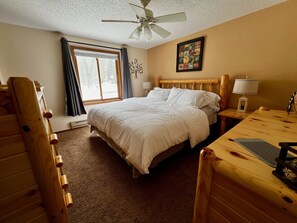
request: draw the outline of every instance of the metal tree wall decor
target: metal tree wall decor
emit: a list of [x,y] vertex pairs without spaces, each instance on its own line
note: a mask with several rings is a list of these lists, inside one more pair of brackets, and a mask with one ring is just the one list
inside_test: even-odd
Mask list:
[[136,79],[137,77],[138,79],[138,75],[143,73],[143,68],[141,63],[138,63],[138,59],[134,59],[134,61],[129,62],[129,65],[130,73],[134,75]]

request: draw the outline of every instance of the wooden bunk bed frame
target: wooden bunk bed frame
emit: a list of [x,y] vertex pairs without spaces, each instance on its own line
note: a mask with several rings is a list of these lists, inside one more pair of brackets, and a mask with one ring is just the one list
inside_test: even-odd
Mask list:
[[62,158],[58,153],[56,145],[58,142],[57,134],[53,133],[51,128],[50,119],[53,115],[51,110],[47,108],[45,97],[43,91],[43,86],[24,77],[11,77],[8,81],[8,86],[4,85],[0,85],[0,185],[0,222],[29,222],[34,223],[41,222],[64,223],[69,222],[67,208],[72,206],[72,199],[71,194],[67,191],[68,183],[67,178],[61,168],[63,164]]
[[[229,75],[224,73],[220,78],[204,79],[167,79],[155,78],[155,87],[166,88],[171,88],[175,87],[179,88],[195,90],[204,90],[210,92],[217,93],[221,97],[220,106],[221,111],[227,109],[228,97],[228,93]],[[135,168],[125,159],[126,155],[124,151],[110,138],[106,136],[106,134],[99,130],[94,126],[90,126],[90,132],[96,131],[104,141],[106,141],[110,147],[116,151],[132,168],[132,175],[134,179],[138,177],[142,174]],[[150,166],[150,168],[156,167],[158,163],[169,157],[180,150],[190,145],[188,140],[184,142],[174,146],[161,153],[154,158]]]

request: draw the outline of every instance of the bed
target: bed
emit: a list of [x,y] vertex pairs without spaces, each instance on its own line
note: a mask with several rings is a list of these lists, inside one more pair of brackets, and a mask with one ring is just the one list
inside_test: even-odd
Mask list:
[[133,173],[133,177],[137,177],[141,174],[148,174],[150,169],[154,167],[163,160],[185,147],[189,147],[193,148],[198,144],[207,138],[210,132],[210,125],[216,122],[216,113],[227,108],[227,88],[229,79],[229,75],[223,75],[219,78],[207,79],[175,80],[165,80],[158,78],[155,81],[155,88],[148,93],[147,97],[138,97],[126,99],[122,101],[100,104],[93,107],[88,113],[87,121],[90,126],[91,133],[95,132],[132,166]]

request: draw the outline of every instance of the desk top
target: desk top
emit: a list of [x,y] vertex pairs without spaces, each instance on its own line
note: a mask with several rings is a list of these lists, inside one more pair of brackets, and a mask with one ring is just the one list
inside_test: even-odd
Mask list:
[[[297,142],[297,115],[292,113],[288,116],[287,112],[278,110],[262,111],[257,110],[232,129],[231,129],[207,147],[213,150],[218,158],[232,164],[233,168],[231,171],[238,173],[238,177],[243,179],[240,181],[246,181],[246,183],[251,185],[253,191],[268,193],[264,196],[268,199],[272,199],[280,195],[289,197],[294,207],[293,212],[297,213],[297,192],[291,189],[279,179],[271,173],[275,169],[269,166],[243,147],[232,140],[236,138],[259,138],[279,148],[279,142]],[[242,177],[241,173],[249,173]]]

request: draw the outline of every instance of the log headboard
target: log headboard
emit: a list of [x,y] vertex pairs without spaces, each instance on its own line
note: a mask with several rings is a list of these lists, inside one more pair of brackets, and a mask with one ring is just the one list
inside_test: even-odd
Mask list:
[[205,90],[211,92],[217,93],[221,97],[220,106],[221,110],[225,110],[227,108],[228,104],[228,91],[229,75],[225,74],[220,77],[221,78],[205,79],[166,79],[156,78],[155,81],[155,87],[168,88],[176,87],[180,88],[196,90]]

